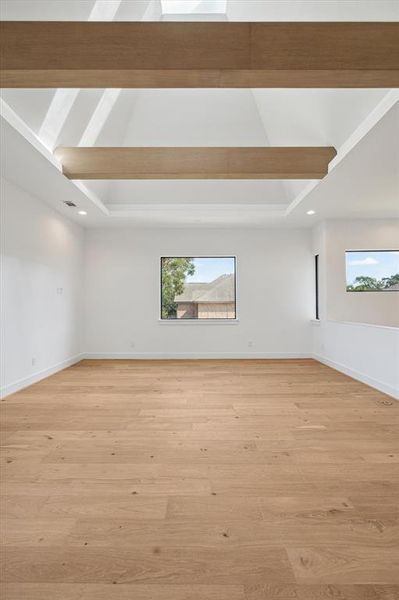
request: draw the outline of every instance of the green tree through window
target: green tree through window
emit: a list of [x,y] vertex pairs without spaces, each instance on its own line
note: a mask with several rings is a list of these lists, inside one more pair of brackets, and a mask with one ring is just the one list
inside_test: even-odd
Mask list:
[[399,292],[399,250],[348,250],[345,252],[347,292]]
[[381,291],[388,290],[394,286],[394,285],[399,283],[399,274],[396,274],[390,277],[385,277],[380,280],[373,277],[365,276],[357,276],[355,279],[353,284],[347,285],[347,291],[357,292],[366,291]]
[[161,310],[163,319],[167,319],[176,318],[176,310],[177,306],[175,302],[175,297],[183,293],[185,280],[188,275],[194,275],[195,269],[193,258],[163,257],[161,267],[162,305]]

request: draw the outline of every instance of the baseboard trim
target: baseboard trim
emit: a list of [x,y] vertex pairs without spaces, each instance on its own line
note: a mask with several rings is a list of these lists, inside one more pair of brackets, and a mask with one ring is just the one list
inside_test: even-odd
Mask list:
[[209,352],[207,353],[81,353],[45,369],[0,388],[0,397],[4,398],[62,370],[84,359],[103,359],[162,360],[169,360],[228,359],[306,359],[312,358],[363,383],[391,396],[399,401],[399,390],[392,386],[368,376],[363,373],[331,360],[319,354],[303,353],[237,353]]
[[345,374],[346,375],[380,391],[392,397],[396,400],[399,400],[399,390],[392,386],[381,381],[375,379],[363,373],[331,360],[321,355],[313,354],[314,359],[332,368]]
[[86,357],[82,352],[61,362],[21,379],[0,388],[0,397],[2,398],[19,391],[70,366],[71,366]]
[[312,358],[363,383],[391,396],[399,401],[399,390],[392,386],[368,376],[363,373],[331,360],[319,354],[303,353],[237,353],[209,352],[207,353],[81,353],[45,369],[0,388],[0,397],[2,398],[21,390],[70,366],[84,359],[103,359],[162,360],[187,360],[210,359],[306,359]]
[[300,359],[308,359],[313,358],[311,353],[264,353],[260,352],[246,353],[213,352],[195,353],[105,353],[89,353],[84,354],[85,359],[121,359],[144,360],[187,360],[210,359]]

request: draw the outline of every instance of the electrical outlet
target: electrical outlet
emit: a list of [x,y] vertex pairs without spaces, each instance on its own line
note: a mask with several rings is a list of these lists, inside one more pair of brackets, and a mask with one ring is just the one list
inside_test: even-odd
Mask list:
[[253,347],[253,341],[248,341],[248,347]]
[[35,366],[36,364],[36,357],[32,357],[31,362],[32,366]]
[[135,347],[135,343],[133,342],[130,343],[130,348],[134,349]]

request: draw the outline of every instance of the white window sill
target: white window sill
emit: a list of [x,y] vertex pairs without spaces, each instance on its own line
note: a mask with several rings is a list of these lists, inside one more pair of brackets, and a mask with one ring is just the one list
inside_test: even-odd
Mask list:
[[164,325],[192,325],[196,326],[207,325],[205,326],[214,325],[235,325],[239,324],[239,319],[168,319],[159,319],[159,324]]

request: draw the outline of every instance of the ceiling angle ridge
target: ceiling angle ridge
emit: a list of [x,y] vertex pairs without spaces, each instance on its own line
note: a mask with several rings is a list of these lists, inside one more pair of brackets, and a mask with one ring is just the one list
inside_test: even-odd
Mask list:
[[324,181],[328,180],[328,176],[339,164],[361,141],[378,123],[386,114],[393,107],[399,102],[399,90],[393,89],[390,90],[350,135],[345,141],[337,150],[336,156],[332,159],[328,166],[328,173],[324,179],[310,182],[292,201],[288,206],[286,210],[286,216],[289,216],[292,211],[317,187]]
[[[37,135],[17,113],[0,97],[0,117],[3,119],[37,151],[54,167],[62,174],[62,165],[54,153],[49,150],[43,143]],[[108,215],[108,210],[101,200],[79,180],[70,180],[72,184],[76,187],[94,204],[106,215]]]

